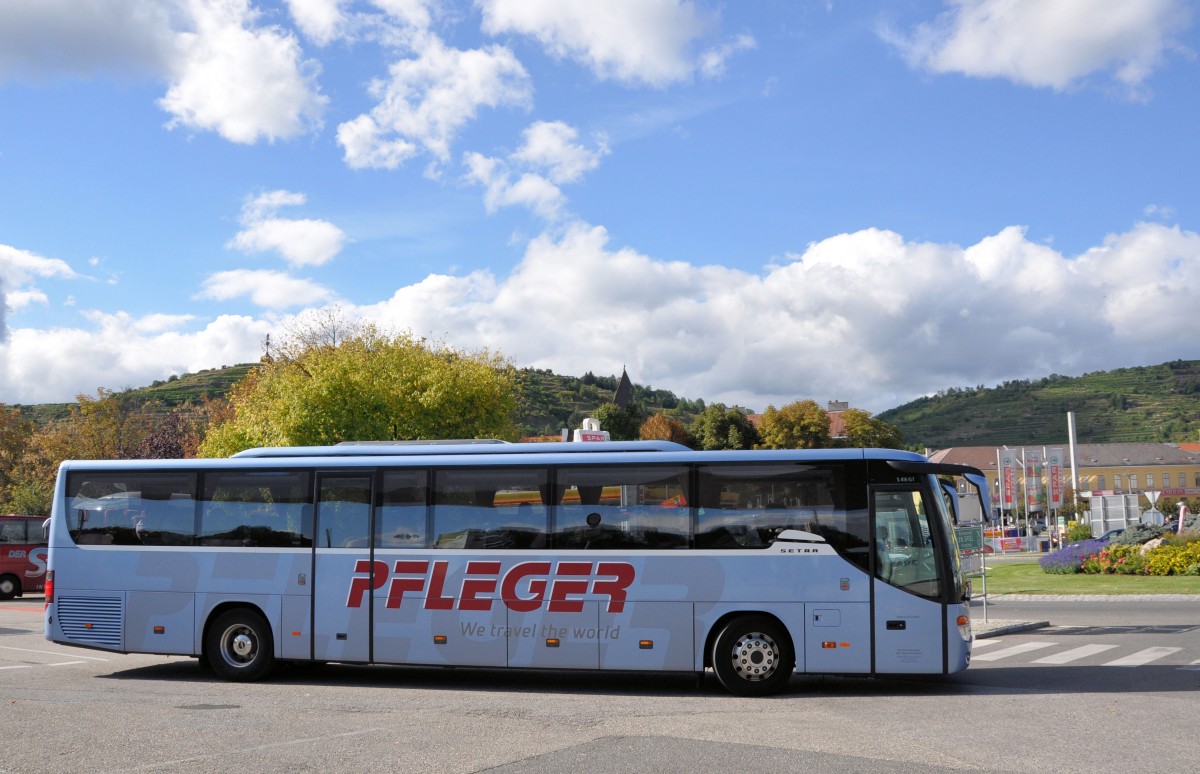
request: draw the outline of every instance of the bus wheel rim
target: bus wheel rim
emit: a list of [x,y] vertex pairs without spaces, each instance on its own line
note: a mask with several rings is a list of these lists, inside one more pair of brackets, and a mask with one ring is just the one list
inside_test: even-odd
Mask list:
[[254,660],[257,652],[257,642],[253,632],[247,627],[239,625],[228,628],[222,639],[222,654],[227,662],[236,667],[242,667]]
[[732,666],[736,674],[743,679],[754,682],[769,678],[777,669],[780,658],[779,648],[771,637],[761,632],[750,632],[739,638],[733,648]]

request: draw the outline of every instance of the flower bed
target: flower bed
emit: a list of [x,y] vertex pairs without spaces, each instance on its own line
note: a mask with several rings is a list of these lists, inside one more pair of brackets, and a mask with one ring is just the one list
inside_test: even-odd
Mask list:
[[1069,544],[1056,551],[1047,554],[1039,559],[1039,565],[1044,572],[1059,574],[1070,574],[1080,572],[1084,562],[1088,557],[1106,548],[1106,542],[1096,539],[1091,539]]
[[1200,533],[1186,533],[1181,536],[1168,536],[1161,545],[1145,550],[1141,544],[1108,544],[1096,539],[1070,544],[1059,550],[1048,554],[1039,560],[1040,567],[1045,573],[1068,574],[1078,573],[1138,575],[1200,575]]

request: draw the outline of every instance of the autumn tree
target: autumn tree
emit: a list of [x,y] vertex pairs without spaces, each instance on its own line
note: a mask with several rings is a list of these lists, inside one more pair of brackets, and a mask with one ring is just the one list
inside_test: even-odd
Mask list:
[[900,431],[894,426],[873,417],[867,412],[860,409],[848,409],[841,412],[845,433],[845,445],[854,448],[879,448],[900,449],[904,447]]
[[0,405],[0,512],[10,512],[4,505],[7,500],[13,472],[22,454],[28,439],[32,432],[32,424],[22,417],[19,410]]
[[718,403],[707,406],[696,418],[690,427],[691,445],[695,448],[703,450],[752,449],[760,440],[758,432],[746,414],[736,407],[726,408],[723,404]]
[[686,445],[688,441],[688,433],[686,427],[679,421],[661,414],[656,414],[645,421],[640,428],[639,434],[640,440],[664,440]]
[[812,400],[801,400],[785,405],[781,410],[769,405],[759,424],[759,432],[761,436],[761,448],[774,449],[800,449],[823,448],[829,446],[829,432],[830,420],[827,412]]
[[26,437],[22,448],[9,471],[7,489],[0,504],[7,511],[41,515],[49,514],[55,479],[59,465],[66,459],[130,459],[139,457],[147,437],[160,422],[161,413],[151,411],[151,407],[124,394],[101,388],[95,396],[79,395],[68,416],[35,429]]
[[392,335],[368,324],[349,323],[334,314],[309,319],[283,339],[271,356],[232,389],[229,398],[231,417],[212,423],[200,447],[201,456],[224,456],[255,446],[327,445],[349,440],[408,440],[449,438],[516,437],[513,422],[517,401],[514,371],[504,359],[487,351],[465,352],[406,333]]

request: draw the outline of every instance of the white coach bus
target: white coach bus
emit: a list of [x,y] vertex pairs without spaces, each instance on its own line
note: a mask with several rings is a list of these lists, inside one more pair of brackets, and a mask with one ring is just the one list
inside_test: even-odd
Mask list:
[[698,452],[667,442],[612,443],[357,445],[252,450],[221,460],[67,461],[59,471],[51,523],[44,635],[53,642],[121,652],[197,656],[223,678],[242,681],[260,679],[279,661],[599,670],[712,671],[727,690],[742,695],[769,694],[786,686],[792,674],[949,674],[967,667],[972,643],[964,583],[954,538],[955,490],[941,477],[964,476],[977,487],[984,477],[975,468],[931,463],[918,454],[884,450]]

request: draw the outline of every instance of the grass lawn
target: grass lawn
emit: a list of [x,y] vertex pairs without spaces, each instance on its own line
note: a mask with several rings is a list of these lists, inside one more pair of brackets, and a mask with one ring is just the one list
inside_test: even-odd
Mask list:
[[[987,569],[987,591],[989,595],[1008,594],[1200,594],[1200,576],[1135,576],[1078,574],[1068,575],[1043,573],[1036,561],[989,565]],[[974,577],[971,584],[976,595],[983,593],[982,578]]]

